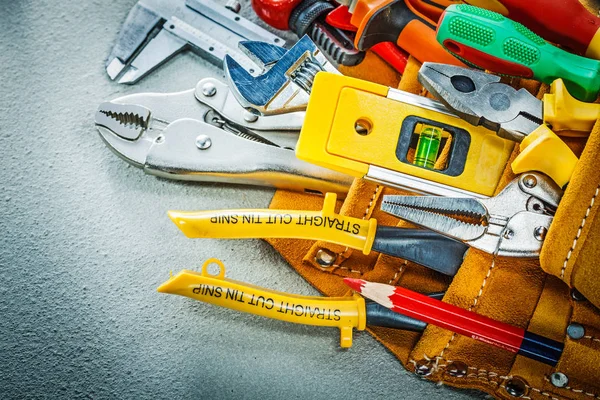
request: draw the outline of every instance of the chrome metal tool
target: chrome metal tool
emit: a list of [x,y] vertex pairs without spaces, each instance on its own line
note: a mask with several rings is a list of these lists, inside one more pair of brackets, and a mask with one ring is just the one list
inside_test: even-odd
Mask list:
[[382,211],[429,229],[483,251],[501,256],[528,258],[535,258],[539,257],[545,236],[549,229],[563,192],[552,180],[543,174],[531,172],[517,177],[502,190],[497,196],[487,199],[438,197],[434,196],[384,196],[381,207]]
[[488,74],[482,71],[449,65],[433,63],[424,63],[419,72],[418,79],[422,85],[453,112],[469,123],[476,126],[480,125],[494,131],[501,137],[517,142],[522,142],[525,137],[544,123],[542,102],[523,88],[518,90],[509,85],[500,82],[500,76]]
[[178,53],[186,49],[191,49],[217,66],[221,66],[226,54],[231,54],[252,73],[257,74],[252,63],[237,47],[242,40],[263,41],[274,45],[285,46],[285,40],[271,33],[223,6],[210,0],[139,0],[130,11],[120,32],[116,43],[106,63],[106,69],[110,78],[120,83],[133,84]]
[[252,76],[246,68],[236,61],[234,57],[227,55],[224,60],[224,67],[228,82],[235,96],[243,107],[258,115],[269,115],[286,113],[305,110],[307,105],[314,78],[318,72],[325,71],[335,73],[339,73],[336,68],[332,65],[309,37],[305,35],[290,49],[274,61],[272,55],[282,51],[280,47],[264,42],[240,42],[240,47],[253,61],[261,66],[264,72],[258,76]]
[[304,118],[304,113],[300,112],[271,116],[258,116],[250,113],[241,107],[225,84],[213,78],[205,78],[198,83],[195,89],[170,94],[146,93],[129,95],[101,104],[95,115],[95,122],[102,138],[115,153],[131,164],[144,169],[147,173],[171,179],[199,181],[239,183],[275,187],[314,193],[336,192],[344,197],[352,181],[351,177],[309,164],[295,158],[294,150]]
[[[511,163],[511,168],[515,174],[531,171],[539,171],[551,178],[562,188],[569,182],[578,162],[578,158],[569,147],[554,131],[566,130],[577,131],[591,129],[597,118],[599,111],[596,104],[591,107],[572,98],[568,93],[562,80],[558,79],[552,83],[549,93],[544,94],[543,101],[538,99],[523,88],[518,90],[507,84],[500,82],[500,77],[474,70],[441,64],[425,63],[419,72],[419,80],[425,87],[450,109],[471,125],[482,126],[494,132],[499,136],[519,143],[520,152]],[[588,134],[581,132],[576,135]]]

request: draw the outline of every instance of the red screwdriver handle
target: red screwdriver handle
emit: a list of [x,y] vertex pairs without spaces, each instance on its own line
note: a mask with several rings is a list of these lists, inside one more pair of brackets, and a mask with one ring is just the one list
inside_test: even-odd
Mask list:
[[488,8],[501,13],[513,20],[521,23],[548,41],[559,44],[576,53],[592,58],[600,59],[600,35],[597,31],[600,27],[600,18],[590,12],[577,0],[563,0],[550,2],[546,0],[466,0],[467,3],[484,8]]

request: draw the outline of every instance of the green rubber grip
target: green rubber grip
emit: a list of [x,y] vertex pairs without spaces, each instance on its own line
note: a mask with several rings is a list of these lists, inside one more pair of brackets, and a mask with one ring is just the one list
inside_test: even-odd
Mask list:
[[500,14],[480,8],[464,4],[449,6],[441,17],[437,32],[437,41],[453,54],[470,65],[505,75],[532,78],[548,84],[559,78],[562,78],[570,94],[579,100],[590,102],[596,99],[600,90],[599,61],[572,54],[550,44],[524,26],[507,18]]

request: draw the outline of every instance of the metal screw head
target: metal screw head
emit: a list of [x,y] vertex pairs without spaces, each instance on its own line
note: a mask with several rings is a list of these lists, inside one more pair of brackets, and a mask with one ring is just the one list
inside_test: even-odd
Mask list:
[[513,397],[522,397],[525,393],[527,389],[527,384],[522,378],[518,377],[514,377],[506,383],[505,386],[506,391]]
[[423,360],[416,362],[415,369],[415,374],[419,376],[424,377],[428,376],[432,373],[432,369],[430,367],[428,362],[424,360]]
[[212,143],[212,142],[209,136],[205,135],[199,135],[196,139],[195,143],[196,143],[197,148],[201,150],[205,150],[211,147]]
[[578,301],[586,301],[587,299],[576,289],[571,289],[570,295],[573,300]]
[[257,117],[259,116],[248,111],[245,111],[243,117],[245,121],[251,123],[257,121],[259,117]]
[[216,86],[212,83],[210,82],[206,82],[202,87],[202,91],[203,95],[207,97],[211,97],[215,95],[217,91],[217,90]]
[[454,361],[448,365],[446,369],[446,373],[451,376],[454,377],[461,378],[466,376],[468,371],[468,367],[465,363],[458,361]]
[[550,375],[550,381],[554,386],[559,388],[563,388],[567,386],[569,381],[568,377],[563,373],[561,372],[555,372]]
[[546,227],[541,226],[534,228],[534,236],[537,240],[542,241],[544,240],[548,230]]
[[572,339],[577,340],[583,338],[585,335],[585,330],[583,326],[574,322],[567,327],[567,335]]
[[329,250],[325,249],[321,249],[317,251],[315,259],[318,264],[323,267],[330,267],[334,264],[337,257],[336,254]]
[[524,177],[523,180],[524,185],[528,188],[534,188],[537,184],[537,180],[535,176],[532,175],[528,175]]
[[514,232],[512,230],[508,229],[506,229],[503,233],[503,235],[502,235],[504,239],[508,239],[509,240],[514,236]]

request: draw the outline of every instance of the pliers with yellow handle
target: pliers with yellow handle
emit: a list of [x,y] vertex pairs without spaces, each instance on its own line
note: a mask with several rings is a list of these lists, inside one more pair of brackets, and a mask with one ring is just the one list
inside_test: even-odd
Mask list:
[[319,211],[311,211],[256,209],[222,210],[189,212],[169,211],[169,216],[188,238],[225,238],[232,239],[255,238],[284,238],[322,240],[360,250],[365,254],[375,251],[417,263],[447,275],[455,275],[463,260],[467,246],[457,241],[427,230],[412,229],[389,226],[378,226],[376,219],[372,218],[367,220],[335,214],[336,194],[326,193],[323,209]]
[[521,152],[511,164],[513,172],[517,174],[532,171],[542,172],[554,180],[559,186],[564,187],[569,181],[578,159],[564,142],[554,132],[580,136],[588,135],[596,121],[600,116],[600,105],[581,102],[572,97],[566,89],[561,79],[555,80],[551,86],[550,92],[544,95],[543,100],[539,100],[524,89],[515,90],[512,86],[500,82],[500,77],[475,70],[443,64],[424,63],[419,72],[419,80],[424,87],[453,112],[472,125],[485,127],[496,132],[498,136],[520,143]]

